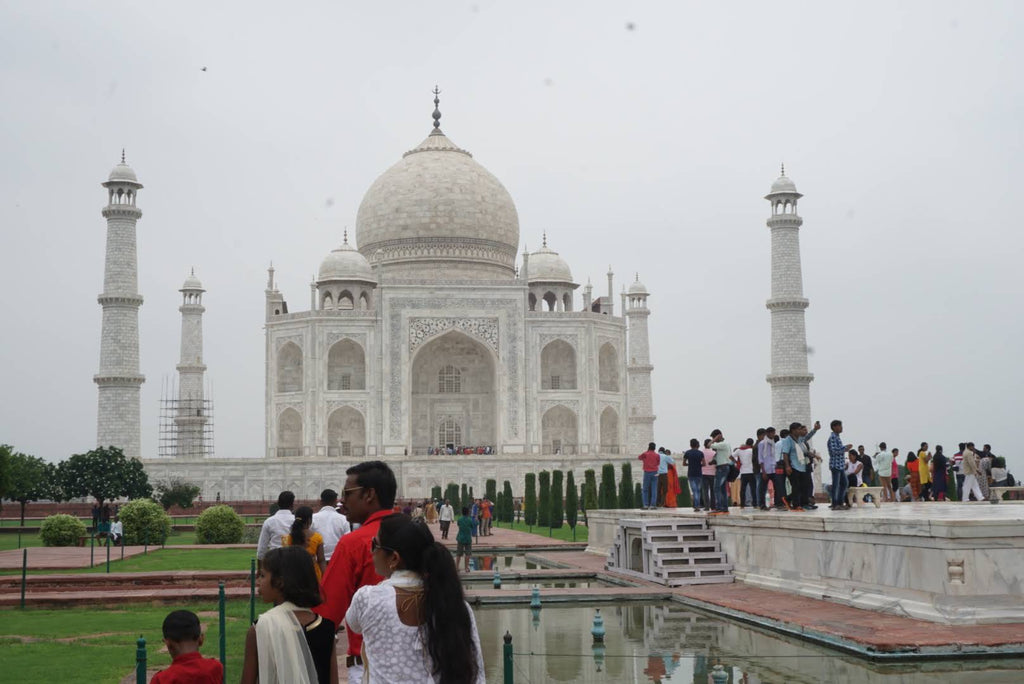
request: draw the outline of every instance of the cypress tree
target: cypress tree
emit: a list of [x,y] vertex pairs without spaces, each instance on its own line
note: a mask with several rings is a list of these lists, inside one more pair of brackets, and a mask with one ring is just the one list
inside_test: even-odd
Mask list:
[[525,495],[523,504],[524,522],[531,526],[537,524],[537,505],[536,482],[536,476],[533,472],[525,475]]
[[431,490],[431,497],[434,501],[441,499],[442,495],[442,489],[440,485],[434,485]]
[[585,479],[581,489],[581,508],[584,514],[585,523],[588,523],[588,512],[597,508],[598,504],[597,488],[595,471],[592,469],[585,470]]
[[503,499],[502,516],[502,521],[511,523],[513,520],[513,495],[510,482],[509,480],[505,480],[503,484],[502,501]]
[[461,486],[460,502],[463,507],[472,507],[472,493],[464,482]]
[[550,473],[542,470],[539,474],[539,485],[538,508],[537,525],[543,527],[548,526],[550,520],[551,482]]
[[485,497],[490,501],[494,503],[497,499],[496,479],[487,479],[485,489]]
[[[566,522],[570,528],[575,528],[577,522],[578,496],[573,471],[570,469],[567,474],[566,479],[565,512],[565,516]],[[593,473],[592,470],[587,472]]]
[[640,483],[636,483],[634,490],[634,502],[642,502],[642,487]]
[[564,517],[563,480],[563,471],[559,470],[553,470],[552,477],[549,526],[553,528],[561,528],[563,523]]
[[625,509],[631,509],[635,507],[633,479],[631,472],[631,464],[627,463],[623,463],[621,467],[622,474],[619,486],[619,507]]
[[456,517],[461,513],[461,509],[458,484],[450,483],[446,487],[445,497],[450,503],[455,513]]
[[615,476],[614,465],[605,463],[602,467],[602,472],[600,484],[600,488],[598,492],[598,506],[602,509],[613,509],[618,508],[617,501],[617,496],[615,486]]

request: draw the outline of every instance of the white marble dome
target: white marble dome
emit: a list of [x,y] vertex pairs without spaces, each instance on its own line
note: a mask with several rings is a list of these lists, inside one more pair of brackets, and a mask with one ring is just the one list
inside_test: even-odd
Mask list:
[[628,295],[648,295],[649,293],[644,284],[639,280],[639,276],[637,274],[634,282],[629,286],[628,291]]
[[472,158],[470,153],[456,146],[437,128],[420,144],[380,176],[365,194],[358,210],[356,236],[362,254],[392,273],[418,276],[440,270],[452,277],[479,278],[512,278],[519,239],[518,215],[512,198],[498,179]]
[[346,232],[342,245],[329,253],[320,264],[317,282],[358,280],[375,282],[371,266],[367,259],[358,251],[349,244]]
[[120,182],[139,183],[135,171],[123,161],[116,165],[112,170],[108,178],[108,182]]
[[795,184],[790,178],[784,175],[782,175],[772,184],[770,194],[786,192],[792,193],[796,193],[797,191]]
[[528,281],[532,283],[537,282],[562,283],[573,283],[572,276],[570,268],[566,261],[556,252],[548,247],[545,240],[543,247],[539,250],[530,254],[528,269]]
[[182,290],[195,290],[204,291],[201,281],[196,277],[193,269],[185,280],[181,289]]

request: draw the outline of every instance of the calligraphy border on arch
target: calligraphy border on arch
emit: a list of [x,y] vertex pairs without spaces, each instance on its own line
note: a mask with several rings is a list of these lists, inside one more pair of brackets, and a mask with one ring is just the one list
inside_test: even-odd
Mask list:
[[440,333],[452,330],[458,330],[478,339],[497,353],[499,349],[499,323],[497,318],[449,317],[416,317],[409,319],[409,351],[412,352],[428,339]]
[[[402,335],[402,313],[409,310],[429,310],[438,309],[503,311],[511,320],[521,314],[522,300],[451,297],[439,299],[416,297],[398,297],[388,300],[389,316],[388,346],[391,370],[389,385],[389,431],[391,439],[397,440],[401,438],[402,406],[402,357],[405,345],[400,342],[409,339]],[[506,335],[508,366],[508,401],[507,406],[509,431],[514,438],[519,436],[519,379],[520,334]],[[497,352],[500,356],[500,347]]]

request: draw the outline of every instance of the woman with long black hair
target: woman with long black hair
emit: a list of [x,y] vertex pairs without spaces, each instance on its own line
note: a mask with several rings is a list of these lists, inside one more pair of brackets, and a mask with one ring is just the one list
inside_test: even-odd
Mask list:
[[382,518],[377,536],[370,541],[376,573],[386,578],[380,585],[362,587],[355,593],[345,618],[350,630],[363,636],[364,663],[369,682],[384,684],[395,682],[433,682],[441,684],[476,684],[485,682],[484,666],[474,616],[464,598],[462,586],[452,555],[443,545],[435,541],[428,527],[400,513]]

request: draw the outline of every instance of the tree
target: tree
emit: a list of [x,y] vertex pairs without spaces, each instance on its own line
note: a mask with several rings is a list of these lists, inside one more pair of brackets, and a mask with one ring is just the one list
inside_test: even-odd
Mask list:
[[458,485],[450,482],[447,486],[445,493],[445,497],[450,503],[453,509],[457,516],[461,511]]
[[538,526],[545,527],[549,526],[550,518],[551,482],[551,477],[549,471],[541,471],[539,474],[539,483],[538,510],[537,522]]
[[50,497],[50,484],[53,478],[54,467],[40,458],[23,454],[19,452],[13,452],[9,454],[8,467],[8,485],[6,497],[20,504],[20,524],[24,527],[25,510],[28,502]]
[[461,486],[460,502],[462,507],[471,507],[472,503],[472,493],[464,482]]
[[513,522],[514,512],[514,499],[510,482],[509,480],[505,480],[503,484],[502,501],[502,520],[509,523]]
[[600,488],[598,492],[598,507],[602,509],[614,509],[618,507],[617,502],[617,496],[615,486],[615,473],[613,464],[603,464],[600,484]]
[[434,485],[431,490],[431,498],[435,501],[440,500],[442,496],[442,489],[440,485]]
[[635,507],[633,481],[631,471],[631,464],[627,463],[623,463],[621,467],[622,474],[619,486],[619,507],[625,509],[631,509]]
[[537,507],[536,476],[533,472],[525,475],[525,495],[523,507],[524,517],[524,522],[530,526],[537,524]]
[[585,478],[582,488],[581,497],[582,506],[581,507],[584,513],[585,520],[587,520],[586,516],[588,511],[598,508],[598,499],[597,492],[596,475],[594,469],[587,469],[584,474]]
[[[570,528],[574,529],[577,524],[578,505],[579,501],[573,472],[571,469],[567,472],[566,481],[565,508],[565,516],[566,522]],[[587,471],[592,473],[594,471]]]
[[549,525],[553,528],[562,528],[564,517],[563,478],[563,471],[559,470],[555,470],[552,474],[551,496]]
[[635,484],[634,491],[634,502],[642,502],[642,486],[639,482]]
[[139,498],[146,498],[152,495],[152,489],[140,460],[126,458],[121,449],[116,447],[99,447],[83,454],[77,454],[62,462],[59,467],[59,479],[65,496],[69,498],[91,496],[102,506],[103,502],[124,496],[132,499]]
[[0,444],[0,510],[2,510],[2,500],[6,498],[10,479],[10,459],[13,452],[13,447],[5,444]]
[[166,511],[176,504],[182,509],[191,508],[195,499],[199,495],[201,488],[194,484],[179,479],[175,479],[167,482],[158,483],[156,488],[157,494],[157,500]]

